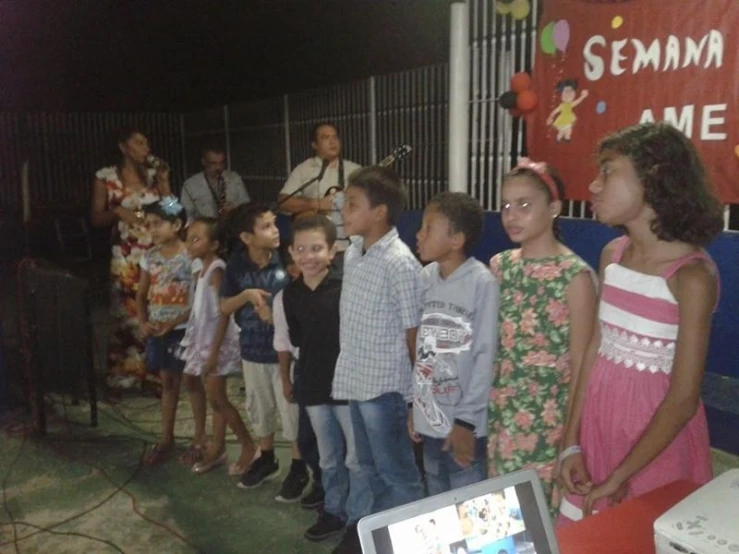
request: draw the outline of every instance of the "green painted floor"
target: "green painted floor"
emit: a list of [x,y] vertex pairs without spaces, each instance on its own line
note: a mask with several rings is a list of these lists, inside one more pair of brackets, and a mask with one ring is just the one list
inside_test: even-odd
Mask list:
[[[24,436],[21,424],[4,425],[6,431],[0,438],[0,477],[3,481],[5,511],[0,511],[0,553],[44,554],[111,553],[223,554],[234,553],[327,553],[336,545],[338,538],[318,545],[302,539],[303,531],[315,521],[316,513],[304,511],[297,505],[285,505],[274,501],[281,478],[252,491],[240,490],[224,466],[200,477],[174,459],[157,468],[141,467],[140,460],[145,447],[156,439],[154,433],[158,428],[158,406],[155,398],[129,397],[115,407],[100,403],[100,423],[97,429],[90,428],[88,406],[64,406],[60,396],[52,396],[48,437]],[[177,432],[183,446],[191,435],[192,415],[184,394],[178,410]],[[290,463],[290,449],[284,442],[276,447],[284,478]],[[238,389],[239,380],[234,380],[231,392],[235,404],[244,410]],[[236,460],[239,446],[229,443],[231,459]],[[61,417],[66,409],[68,423]]]
[[[43,439],[23,434],[23,424],[4,422],[5,431],[0,438],[0,477],[3,481],[3,500],[7,510],[0,511],[0,554],[155,553],[178,554],[329,553],[338,540],[313,545],[302,538],[303,531],[315,521],[315,513],[301,510],[298,505],[279,504],[273,499],[279,487],[279,479],[253,491],[238,489],[223,467],[201,476],[194,475],[174,459],[158,468],[141,467],[140,460],[145,448],[155,440],[158,427],[158,404],[155,398],[128,397],[115,407],[100,403],[100,425],[95,430],[89,426],[89,412],[85,405],[67,406],[58,395],[49,398],[49,434]],[[178,412],[177,432],[183,446],[191,435],[192,419],[189,404],[184,394]],[[714,468],[717,474],[739,465],[738,457],[714,451]],[[243,411],[243,398],[239,391],[240,379],[233,379],[230,385],[231,400]],[[289,448],[283,443],[276,446],[284,476],[289,466]],[[230,443],[231,458],[235,459],[239,447]]]

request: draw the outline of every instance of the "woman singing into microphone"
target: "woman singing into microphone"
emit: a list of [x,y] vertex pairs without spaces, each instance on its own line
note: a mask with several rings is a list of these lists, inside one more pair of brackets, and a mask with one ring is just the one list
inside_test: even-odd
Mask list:
[[150,155],[149,141],[143,133],[134,128],[128,128],[120,132],[117,138],[119,160],[116,165],[102,168],[96,173],[93,192],[91,220],[94,227],[112,227],[111,239],[112,251],[110,268],[111,282],[111,296],[108,350],[108,386],[113,397],[123,388],[131,388],[147,378],[144,355],[144,343],[136,315],[136,295],[139,278],[139,262],[142,254],[153,245],[148,229],[144,226],[143,206],[158,201],[161,197],[170,195],[169,168],[164,164],[158,165],[156,171],[147,167],[147,159]]

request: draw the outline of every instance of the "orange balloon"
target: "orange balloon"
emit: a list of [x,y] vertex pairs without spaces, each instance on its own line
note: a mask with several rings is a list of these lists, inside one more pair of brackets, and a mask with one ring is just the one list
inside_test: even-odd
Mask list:
[[526,90],[530,89],[532,84],[531,79],[528,73],[524,72],[520,72],[513,75],[510,82],[510,90],[518,94]]
[[535,109],[538,103],[538,97],[534,91],[528,90],[524,90],[517,95],[517,108],[524,114],[529,112]]
[[517,108],[513,108],[509,110],[509,112],[512,117],[520,117],[522,114],[521,110],[520,110]]

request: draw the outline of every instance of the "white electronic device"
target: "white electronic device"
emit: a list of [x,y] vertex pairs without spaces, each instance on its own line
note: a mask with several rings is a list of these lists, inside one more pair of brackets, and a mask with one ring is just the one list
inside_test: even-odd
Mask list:
[[656,554],[726,554],[739,553],[739,469],[733,469],[717,477],[687,497],[656,520],[654,526]]
[[484,481],[363,518],[357,526],[363,554],[560,554],[540,481],[534,470],[524,470]]

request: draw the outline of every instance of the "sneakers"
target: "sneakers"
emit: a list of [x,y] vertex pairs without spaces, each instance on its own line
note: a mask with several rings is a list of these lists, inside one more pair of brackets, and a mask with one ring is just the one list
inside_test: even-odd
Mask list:
[[300,501],[301,508],[308,510],[317,509],[323,505],[325,493],[322,485],[318,482],[314,481],[309,491]]
[[289,473],[282,484],[279,493],[274,499],[279,502],[290,503],[297,502],[300,498],[310,479],[304,461],[293,460]]
[[333,550],[331,554],[362,554],[362,550],[357,531],[357,526],[356,525],[347,526],[341,541],[337,547]]
[[329,538],[341,532],[346,527],[343,521],[337,517],[328,513],[324,512],[319,515],[317,522],[304,532],[304,537],[309,540],[315,542],[321,541]]
[[250,489],[258,487],[266,480],[279,474],[279,464],[277,458],[271,456],[269,460],[265,456],[260,456],[253,463],[247,472],[242,476],[238,485],[239,488]]

